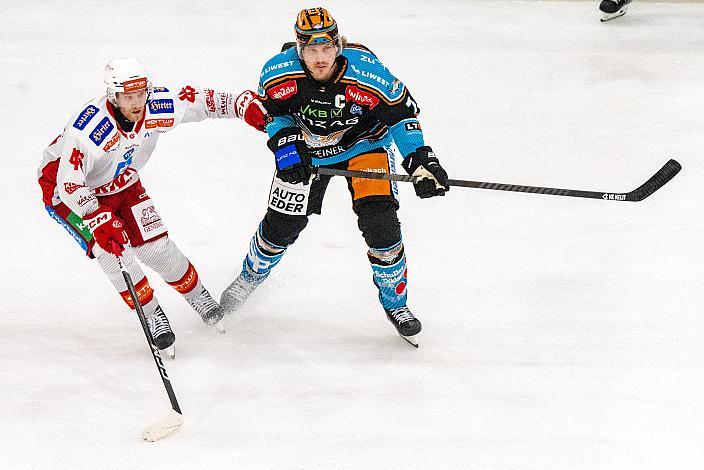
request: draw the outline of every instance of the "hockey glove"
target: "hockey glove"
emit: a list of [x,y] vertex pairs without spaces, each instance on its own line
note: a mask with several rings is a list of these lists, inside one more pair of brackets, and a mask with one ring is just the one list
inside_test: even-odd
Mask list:
[[430,146],[421,146],[416,151],[411,153],[403,160],[402,165],[409,175],[416,177],[414,184],[414,188],[417,195],[421,198],[427,198],[435,196],[443,196],[449,189],[447,173],[442,167],[432,150]]
[[122,246],[127,244],[129,240],[127,234],[124,229],[124,222],[119,218],[108,208],[100,205],[97,210],[85,215],[83,219],[94,238],[96,244],[109,253],[120,255],[121,249],[116,251],[116,247],[113,247],[113,241]]
[[245,90],[236,98],[235,105],[235,113],[237,117],[242,119],[251,126],[260,131],[265,131],[265,127],[269,119],[269,117],[266,110],[256,94],[249,90]]
[[268,142],[268,146],[274,154],[277,171],[277,177],[282,181],[293,184],[303,183],[305,185],[309,184],[311,173],[311,159],[307,151],[307,147],[303,141],[300,129],[293,127],[287,127],[276,133]]

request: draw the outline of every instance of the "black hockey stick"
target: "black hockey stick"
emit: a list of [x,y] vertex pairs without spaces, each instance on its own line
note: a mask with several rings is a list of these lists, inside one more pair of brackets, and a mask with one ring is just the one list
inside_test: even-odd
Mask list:
[[158,369],[163,383],[172,406],[172,411],[165,417],[159,421],[148,426],[144,431],[142,435],[145,440],[153,442],[166,436],[180,427],[183,423],[183,417],[172,386],[159,352],[153,341],[152,337],[149,331],[145,315],[130,275],[124,268],[122,262],[122,249],[117,243],[113,241],[113,252],[117,253],[116,258],[129,292],[146,338],[151,350],[153,358]]
[[[630,201],[637,202],[645,199],[663,186],[675,176],[682,168],[676,160],[670,159],[667,163],[642,185],[628,193],[620,193],[589,191],[509,184],[449,179],[448,184],[452,186],[505,191],[552,195],[584,198],[601,199],[611,201]],[[407,175],[345,170],[322,167],[313,167],[312,172],[322,175],[334,175],[357,178],[378,179],[415,183],[416,177]]]

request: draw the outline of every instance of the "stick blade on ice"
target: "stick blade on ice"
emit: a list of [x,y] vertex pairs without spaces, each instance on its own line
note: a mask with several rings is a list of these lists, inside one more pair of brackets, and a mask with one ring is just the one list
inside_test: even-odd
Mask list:
[[182,414],[179,413],[172,409],[169,414],[161,420],[148,426],[144,431],[142,435],[143,439],[150,442],[153,442],[165,437],[180,428],[184,421]]

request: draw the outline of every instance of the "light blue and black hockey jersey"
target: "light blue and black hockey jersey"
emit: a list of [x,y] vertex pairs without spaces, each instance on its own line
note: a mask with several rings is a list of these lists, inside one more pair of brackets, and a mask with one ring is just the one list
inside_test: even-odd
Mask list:
[[268,123],[266,130],[270,137],[284,128],[295,126],[301,129],[303,137],[312,156],[312,163],[316,166],[333,165],[374,149],[387,148],[393,139],[404,158],[424,144],[422,131],[417,118],[419,108],[405,85],[390,72],[368,48],[358,44],[348,44],[338,58],[338,72],[329,82],[322,84],[310,78],[302,66],[295,48],[290,48],[275,56],[266,63],[260,76],[259,93],[264,105],[273,120]]

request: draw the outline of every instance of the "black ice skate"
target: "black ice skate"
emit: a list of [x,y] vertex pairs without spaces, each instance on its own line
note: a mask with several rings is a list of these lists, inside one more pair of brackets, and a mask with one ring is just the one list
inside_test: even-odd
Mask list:
[[386,311],[387,317],[395,327],[401,337],[415,347],[418,348],[417,335],[421,332],[422,328],[421,322],[413,315],[407,306],[406,306],[395,309]]
[[222,319],[224,314],[223,310],[217,302],[211,296],[207,289],[203,288],[199,296],[188,300],[189,305],[200,315],[204,323],[211,326],[217,324]]
[[164,350],[172,346],[175,341],[175,336],[170,326],[168,319],[160,306],[159,305],[153,315],[147,318],[147,323],[153,342],[157,349]]
[[599,9],[602,13],[601,23],[624,15],[628,7],[632,0],[602,0],[599,6]]

